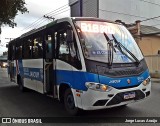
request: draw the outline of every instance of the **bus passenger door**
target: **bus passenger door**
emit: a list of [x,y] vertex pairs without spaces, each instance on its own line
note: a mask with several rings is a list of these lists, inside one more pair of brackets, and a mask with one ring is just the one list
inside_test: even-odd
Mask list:
[[55,48],[54,43],[54,38],[52,33],[47,33],[45,37],[45,49],[44,64],[44,92],[49,95],[51,95],[55,97],[55,90],[54,92],[55,88],[54,86],[55,84],[55,73],[54,75],[55,71],[54,73],[55,59],[53,54],[54,46]]

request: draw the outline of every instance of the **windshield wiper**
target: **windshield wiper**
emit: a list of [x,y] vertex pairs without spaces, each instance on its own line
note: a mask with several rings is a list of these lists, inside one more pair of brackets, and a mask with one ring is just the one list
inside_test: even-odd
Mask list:
[[104,35],[108,43],[107,44],[109,48],[108,51],[108,64],[110,69],[113,63],[113,51],[116,52],[116,51],[113,45],[113,39],[112,41],[104,31]]
[[117,47],[121,53],[125,55],[130,59],[132,59],[125,53],[124,52],[121,48],[122,47],[125,51],[126,49],[126,53],[127,52],[131,55],[129,56],[133,56],[131,57],[136,61],[136,65],[137,67],[140,63],[140,62],[135,55],[131,52],[119,42],[117,40],[113,34],[112,35],[113,39],[116,44],[118,47]]

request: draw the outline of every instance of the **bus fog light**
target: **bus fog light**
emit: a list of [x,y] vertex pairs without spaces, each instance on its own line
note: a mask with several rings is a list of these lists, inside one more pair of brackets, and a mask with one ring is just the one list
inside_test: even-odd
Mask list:
[[107,85],[96,83],[90,82],[86,82],[86,84],[85,84],[87,88],[98,91],[104,92],[112,90],[112,87],[111,87]]

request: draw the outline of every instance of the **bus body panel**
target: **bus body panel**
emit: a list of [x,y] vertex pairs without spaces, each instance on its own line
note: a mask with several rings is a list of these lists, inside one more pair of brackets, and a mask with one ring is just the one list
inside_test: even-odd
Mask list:
[[[137,87],[138,86],[145,80],[149,77],[149,73],[148,70],[147,70],[140,75],[138,76],[129,77],[117,78],[113,78],[105,76],[99,75],[99,76],[96,74],[87,72],[75,71],[71,71],[59,69],[57,71],[58,80],[58,84],[60,84],[64,82],[67,83],[74,89],[85,91],[87,90],[87,87],[85,85],[86,82],[91,82],[105,84],[109,86],[111,86],[117,89],[121,89],[133,87]],[[128,82],[128,78],[130,82],[129,84]],[[73,78],[70,78],[71,77]]]
[[24,60],[17,60],[15,61],[16,73],[17,75],[21,75],[19,76],[21,77],[23,81],[24,87],[26,87],[33,90],[37,91],[41,93],[44,93],[43,86],[44,88],[43,81],[43,59],[26,59]]
[[71,65],[60,60],[56,60],[56,73],[57,79],[56,77],[57,83],[58,85],[63,84],[68,84],[72,89],[73,87],[72,88],[73,83],[73,79],[75,79],[71,77],[73,77],[73,73],[72,66]]
[[[104,84],[106,84],[115,88],[120,89],[134,87],[138,86],[145,80],[149,77],[149,72],[147,69],[146,71],[141,74],[142,75],[130,77],[116,78],[110,78],[105,76],[99,75],[99,83]],[[131,82],[126,82],[129,81]]]
[[[90,110],[101,109],[114,107],[123,105],[131,103],[144,99],[148,97],[148,92],[150,92],[151,87],[151,82],[146,86],[145,86],[142,84],[141,84],[138,86],[133,88],[123,89],[115,89],[115,88],[113,89],[109,92],[102,92],[96,91],[89,89],[86,91],[85,91],[81,94],[82,102],[83,107],[81,107],[85,110]],[[139,98],[137,98],[134,100],[135,99],[131,100],[133,99],[128,100],[124,100],[124,97],[125,93],[130,92],[134,92],[136,91],[141,92],[143,96],[138,95],[141,97]],[[122,96],[120,97],[115,95],[122,93]],[[99,104],[96,105],[96,101],[98,103],[98,101],[102,101],[100,102],[99,103]],[[114,95],[111,97],[109,97],[109,95]],[[145,91],[142,90],[146,89],[145,90]]]

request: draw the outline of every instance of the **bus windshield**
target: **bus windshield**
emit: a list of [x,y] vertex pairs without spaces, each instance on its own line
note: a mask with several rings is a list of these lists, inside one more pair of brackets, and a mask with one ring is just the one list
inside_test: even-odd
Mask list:
[[[103,62],[110,62],[108,61],[110,54],[109,56],[111,46],[108,45],[111,44],[112,44],[113,56],[113,63],[129,63],[136,62],[135,58],[140,61],[141,60],[143,59],[143,56],[138,46],[133,38],[127,29],[122,25],[112,23],[97,21],[76,21],[76,24],[77,30],[79,34],[82,47],[84,54],[84,56],[88,59]],[[116,44],[118,43],[117,42],[124,46],[124,48],[122,48]],[[127,51],[128,49],[129,51],[129,52]],[[129,55],[132,54],[134,55]],[[107,35],[107,39],[106,37]]]

